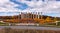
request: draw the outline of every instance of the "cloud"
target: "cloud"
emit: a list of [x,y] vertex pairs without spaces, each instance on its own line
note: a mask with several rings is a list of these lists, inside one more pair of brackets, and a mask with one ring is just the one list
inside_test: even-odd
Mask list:
[[[32,1],[20,0],[19,1],[23,3],[25,3],[30,7],[27,9],[33,10],[31,9],[35,10],[34,9],[37,11],[38,10],[41,11],[42,8],[42,12],[47,11],[56,11],[53,9],[57,9],[60,8],[60,2],[52,1],[47,2],[49,3],[45,2],[42,2],[42,0],[38,1],[34,0]],[[53,4],[53,2],[54,2],[54,3]],[[18,1],[18,0],[17,0],[17,1]],[[39,10],[39,9],[40,9],[40,10]]]
[[[43,2],[42,0],[36,1],[37,0],[30,1],[20,0],[20,2],[25,3],[30,7],[22,11],[31,12],[42,12],[47,14],[45,15],[49,14],[48,15],[53,16],[54,16],[54,15],[55,14],[55,17],[56,16],[60,17],[60,16],[57,15],[60,15],[60,1],[54,1],[56,0],[50,1],[47,2],[48,1],[46,0],[46,2]],[[51,13],[55,13],[54,14],[52,15],[50,15]],[[56,13],[57,13],[58,14],[56,14]]]
[[[33,0],[29,1],[25,0],[16,0],[19,4],[18,5],[15,1],[15,3],[10,1],[11,0],[0,0],[0,12],[41,12],[45,13],[46,16],[47,14],[50,15],[52,13],[56,14],[58,16],[58,17],[60,17],[60,16],[59,16],[58,15],[60,15],[60,5],[60,1],[54,1],[56,0],[52,1],[48,1],[48,3],[47,0],[46,1],[46,2],[43,2],[42,0],[36,1],[38,0]],[[22,5],[27,5],[27,7],[25,8],[23,7],[26,7]],[[23,10],[21,10],[22,8]],[[59,13],[57,14],[55,13]],[[53,14],[52,16],[54,16]],[[24,8],[25,9],[23,9],[23,8]],[[14,1],[14,0],[13,0],[13,1]]]
[[15,3],[8,1],[10,0],[0,0],[0,12],[17,12],[22,11],[16,8],[15,7],[20,5],[14,4]]

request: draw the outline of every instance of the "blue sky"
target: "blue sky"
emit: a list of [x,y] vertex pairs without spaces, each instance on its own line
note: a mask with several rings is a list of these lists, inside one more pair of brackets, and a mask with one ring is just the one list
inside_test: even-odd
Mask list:
[[14,7],[22,10],[23,10],[29,7],[28,6],[28,5],[24,3],[19,2],[15,0],[9,0],[12,2],[19,5],[19,6]]
[[57,15],[60,15],[60,0],[56,0],[49,2],[50,0],[48,2],[48,4],[46,0],[41,0],[43,1],[39,0],[0,0],[0,16],[7,16],[8,15],[9,16],[14,15],[18,15],[20,13],[17,13],[22,11],[25,12],[29,12],[27,11],[31,12],[30,11],[35,12],[39,11],[37,12],[41,12],[46,13],[43,15],[55,16],[60,17],[60,16]]
[[19,15],[19,12],[0,12],[0,16],[8,16]]

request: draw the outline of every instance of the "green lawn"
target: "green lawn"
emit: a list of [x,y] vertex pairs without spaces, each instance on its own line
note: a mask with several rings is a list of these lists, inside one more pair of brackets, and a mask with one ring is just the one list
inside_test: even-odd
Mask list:
[[0,26],[8,26],[9,24],[8,23],[4,23],[0,22]]

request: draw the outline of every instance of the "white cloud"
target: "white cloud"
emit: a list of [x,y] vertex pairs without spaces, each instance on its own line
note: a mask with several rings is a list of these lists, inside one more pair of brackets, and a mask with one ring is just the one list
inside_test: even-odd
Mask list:
[[20,5],[14,4],[15,3],[8,1],[10,0],[0,0],[0,12],[17,12],[22,11],[13,7],[19,6]]
[[[29,7],[28,8],[24,10],[20,10],[13,7],[20,6],[16,4],[13,4],[15,3],[8,1],[10,0],[0,0],[0,12],[37,12],[50,13],[60,13],[60,2],[54,1],[56,0],[47,2],[42,2],[41,0],[39,1],[34,0],[30,1],[22,0],[15,0],[19,2],[26,3]],[[60,14],[56,14],[59,15],[60,15]]]
[[[34,1],[30,1],[20,0],[20,2],[25,3],[29,6],[29,8],[23,11],[27,11],[25,12],[30,11],[28,12],[32,11],[30,12],[35,12],[39,11],[37,12],[49,13],[59,13],[59,14],[54,15],[56,16],[57,15],[57,16],[60,15],[60,7],[60,2],[55,1],[55,0],[47,2],[42,2],[41,0],[36,2],[37,1],[32,0]],[[59,17],[60,17],[60,16],[59,16]]]

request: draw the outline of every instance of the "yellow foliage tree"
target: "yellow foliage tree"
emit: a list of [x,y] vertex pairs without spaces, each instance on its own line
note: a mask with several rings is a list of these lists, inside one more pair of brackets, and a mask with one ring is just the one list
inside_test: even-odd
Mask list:
[[52,21],[50,17],[47,17],[45,21],[46,22],[51,22]]

